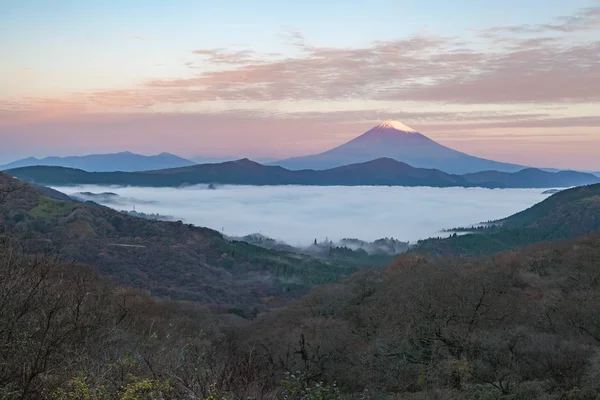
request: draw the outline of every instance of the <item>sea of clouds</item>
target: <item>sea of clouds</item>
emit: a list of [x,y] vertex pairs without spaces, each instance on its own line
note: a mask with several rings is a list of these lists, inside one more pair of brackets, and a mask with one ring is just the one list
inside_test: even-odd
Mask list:
[[362,186],[358,187],[270,186],[220,186],[213,190],[204,185],[182,188],[158,188],[97,186],[88,185],[76,187],[54,187],[69,195],[79,192],[112,192],[121,196],[104,205],[119,210],[128,210],[172,216],[185,222],[214,229],[232,236],[240,236],[252,233],[259,233],[295,245],[308,245],[314,240],[352,238],[371,241],[384,237],[393,237],[400,240],[413,242],[419,239],[445,235],[440,230],[472,225],[480,222],[502,218],[529,207],[547,197],[538,189],[507,189]]

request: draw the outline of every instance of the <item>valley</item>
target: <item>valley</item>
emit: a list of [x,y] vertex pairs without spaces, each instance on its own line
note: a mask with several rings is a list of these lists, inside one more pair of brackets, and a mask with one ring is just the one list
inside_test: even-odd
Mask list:
[[[57,190],[82,200],[91,200],[119,211],[129,210],[172,217],[194,225],[208,227],[225,235],[239,237],[258,233],[294,246],[306,247],[317,241],[339,241],[344,238],[356,238],[370,242],[386,237],[411,242],[443,234],[441,230],[502,218],[522,210],[548,197],[538,189],[506,189],[362,186],[343,187],[299,186],[293,185],[273,186],[222,185],[213,190],[204,185],[173,188],[118,187],[86,185],[78,187],[52,186]],[[91,192],[99,195],[82,197],[81,192]],[[105,192],[113,192],[119,196],[101,196]]]
[[[90,201],[74,201],[54,189],[31,185],[0,174],[0,289],[2,305],[0,336],[7,345],[0,353],[4,359],[22,360],[0,371],[9,389],[34,400],[48,390],[77,397],[80,390],[93,393],[157,393],[164,398],[180,398],[192,390],[200,397],[250,395],[284,396],[306,387],[345,398],[379,399],[402,392],[414,399],[429,399],[432,385],[448,395],[476,400],[481,393],[495,397],[505,390],[518,398],[570,391],[575,384],[579,393],[595,393],[597,388],[592,361],[598,347],[596,264],[600,247],[600,185],[571,188],[549,196],[534,192],[544,200],[510,216],[494,220],[475,234],[422,241],[397,257],[353,247],[374,245],[403,250],[403,244],[389,239],[369,244],[356,239],[343,239],[339,248],[327,242],[312,243],[312,256],[258,235],[242,238],[226,237],[216,231],[187,224],[148,219],[124,214]],[[85,187],[84,196],[114,201],[120,188],[95,196]],[[107,342],[117,351],[104,351]],[[497,380],[509,386],[497,388]],[[27,344],[18,339],[26,334]]]

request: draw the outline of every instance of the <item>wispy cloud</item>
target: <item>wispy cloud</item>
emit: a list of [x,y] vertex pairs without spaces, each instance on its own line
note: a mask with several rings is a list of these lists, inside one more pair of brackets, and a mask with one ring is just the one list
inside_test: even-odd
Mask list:
[[136,34],[130,33],[124,33],[123,36],[143,41],[148,40],[151,38],[148,36]]
[[480,50],[459,47],[451,38],[414,37],[391,42],[376,42],[370,47],[356,49],[305,47],[303,57],[256,62],[256,56],[250,52],[223,53],[218,51],[204,51],[212,63],[227,63],[238,67],[222,71],[203,72],[192,78],[150,81],[147,86],[171,90],[174,101],[202,101],[218,99],[263,101],[297,99],[343,100],[352,99],[449,101],[460,103],[548,102],[571,102],[599,100],[600,93],[597,89],[600,78],[600,41],[566,45],[546,38],[506,42],[509,48],[502,46]]
[[[190,49],[178,63],[185,71],[181,77],[161,76],[134,84],[130,88],[110,89],[71,93],[55,98],[25,97],[0,101],[0,126],[34,125],[41,121],[56,121],[56,131],[90,116],[102,115],[106,121],[119,120],[122,126],[158,135],[157,126],[168,131],[175,125],[188,136],[200,126],[215,130],[245,131],[271,143],[273,148],[286,145],[281,135],[308,138],[303,150],[320,149],[357,134],[377,120],[393,118],[436,132],[481,132],[488,129],[506,129],[525,130],[571,128],[589,134],[588,129],[599,127],[597,115],[589,106],[600,101],[600,7],[594,7],[552,20],[545,24],[492,27],[484,30],[467,32],[461,38],[423,33],[392,40],[376,41],[357,48],[315,45],[308,36],[294,29],[286,29],[284,43],[292,48],[285,54],[260,52],[244,44],[225,44],[212,48]],[[104,129],[100,119],[88,123],[95,124],[91,131],[100,132]],[[155,113],[153,124],[135,113]],[[306,131],[327,132],[327,139],[322,134],[308,135]],[[548,104],[563,108],[556,110],[542,109]],[[142,41],[145,36],[127,34]],[[214,108],[225,103],[217,115]],[[313,108],[298,105],[316,103]],[[446,111],[446,105],[452,105],[454,110]],[[193,116],[181,115],[186,112],[198,114]],[[182,114],[169,114],[176,109]]]
[[216,48],[214,49],[197,49],[192,51],[192,53],[203,57],[206,62],[217,64],[223,64],[240,65],[261,63],[263,61],[260,56],[260,54],[250,50],[241,50],[232,52],[225,48]]
[[[493,118],[485,117],[485,121],[471,122],[475,120],[471,118],[469,123],[448,124],[445,128],[450,130],[455,129],[477,129],[508,128],[576,128],[585,127],[600,128],[600,116],[568,117],[554,117],[547,115],[538,117],[525,115],[519,116],[509,116],[506,118],[500,118],[500,121],[494,121]],[[570,135],[570,133],[565,134]]]
[[600,7],[596,6],[582,9],[572,15],[558,17],[550,23],[533,25],[528,24],[492,27],[479,31],[484,34],[536,34],[553,32],[570,33],[581,31],[597,30],[600,26]]
[[[299,32],[291,30],[289,34],[296,52],[296,57],[260,53],[250,49],[225,47],[191,50],[199,61],[189,60],[184,66],[199,72],[189,77],[153,79],[126,90],[107,90],[90,93],[75,93],[58,101],[97,111],[106,111],[112,108],[156,106],[162,104],[197,103],[217,101],[250,101],[254,102],[315,100],[338,101],[363,100],[449,102],[463,104],[540,103],[556,102],[569,103],[600,101],[600,36],[579,36],[580,32],[599,28],[600,7],[585,9],[571,16],[562,17],[545,25],[497,27],[481,32],[471,41],[450,37],[420,34],[396,40],[374,42],[367,46],[356,48],[314,46]],[[22,99],[22,108],[36,108],[38,104],[35,99]],[[547,36],[548,31],[558,32],[560,36]],[[541,33],[537,36],[524,35],[532,32]]]

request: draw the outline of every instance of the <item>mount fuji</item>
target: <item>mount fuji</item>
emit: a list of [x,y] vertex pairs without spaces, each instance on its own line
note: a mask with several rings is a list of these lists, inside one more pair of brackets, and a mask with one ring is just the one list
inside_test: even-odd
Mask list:
[[380,158],[391,158],[408,164],[414,167],[423,168],[438,169],[447,173],[461,174],[492,170],[504,172],[514,172],[527,168],[524,166],[494,161],[469,155],[444,146],[430,139],[424,135],[398,121],[385,121],[365,133],[346,143],[325,152],[318,154],[287,159],[276,162],[271,164],[294,170],[309,169],[322,170],[352,164],[365,162]]

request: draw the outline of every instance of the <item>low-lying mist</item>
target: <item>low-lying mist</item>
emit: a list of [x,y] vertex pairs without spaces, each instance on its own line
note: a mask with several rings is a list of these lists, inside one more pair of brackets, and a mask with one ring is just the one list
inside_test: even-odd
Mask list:
[[538,189],[435,188],[425,187],[373,187],[251,186],[220,186],[212,189],[205,185],[182,188],[155,188],[87,186],[54,188],[70,195],[81,192],[102,193],[113,193],[119,196],[99,196],[91,200],[118,210],[135,210],[143,213],[170,216],[188,223],[215,229],[231,236],[241,236],[253,233],[259,233],[295,246],[305,246],[325,239],[337,241],[343,238],[356,238],[368,241],[389,237],[411,242],[428,237],[449,235],[441,230],[502,218],[529,207],[547,197]]

